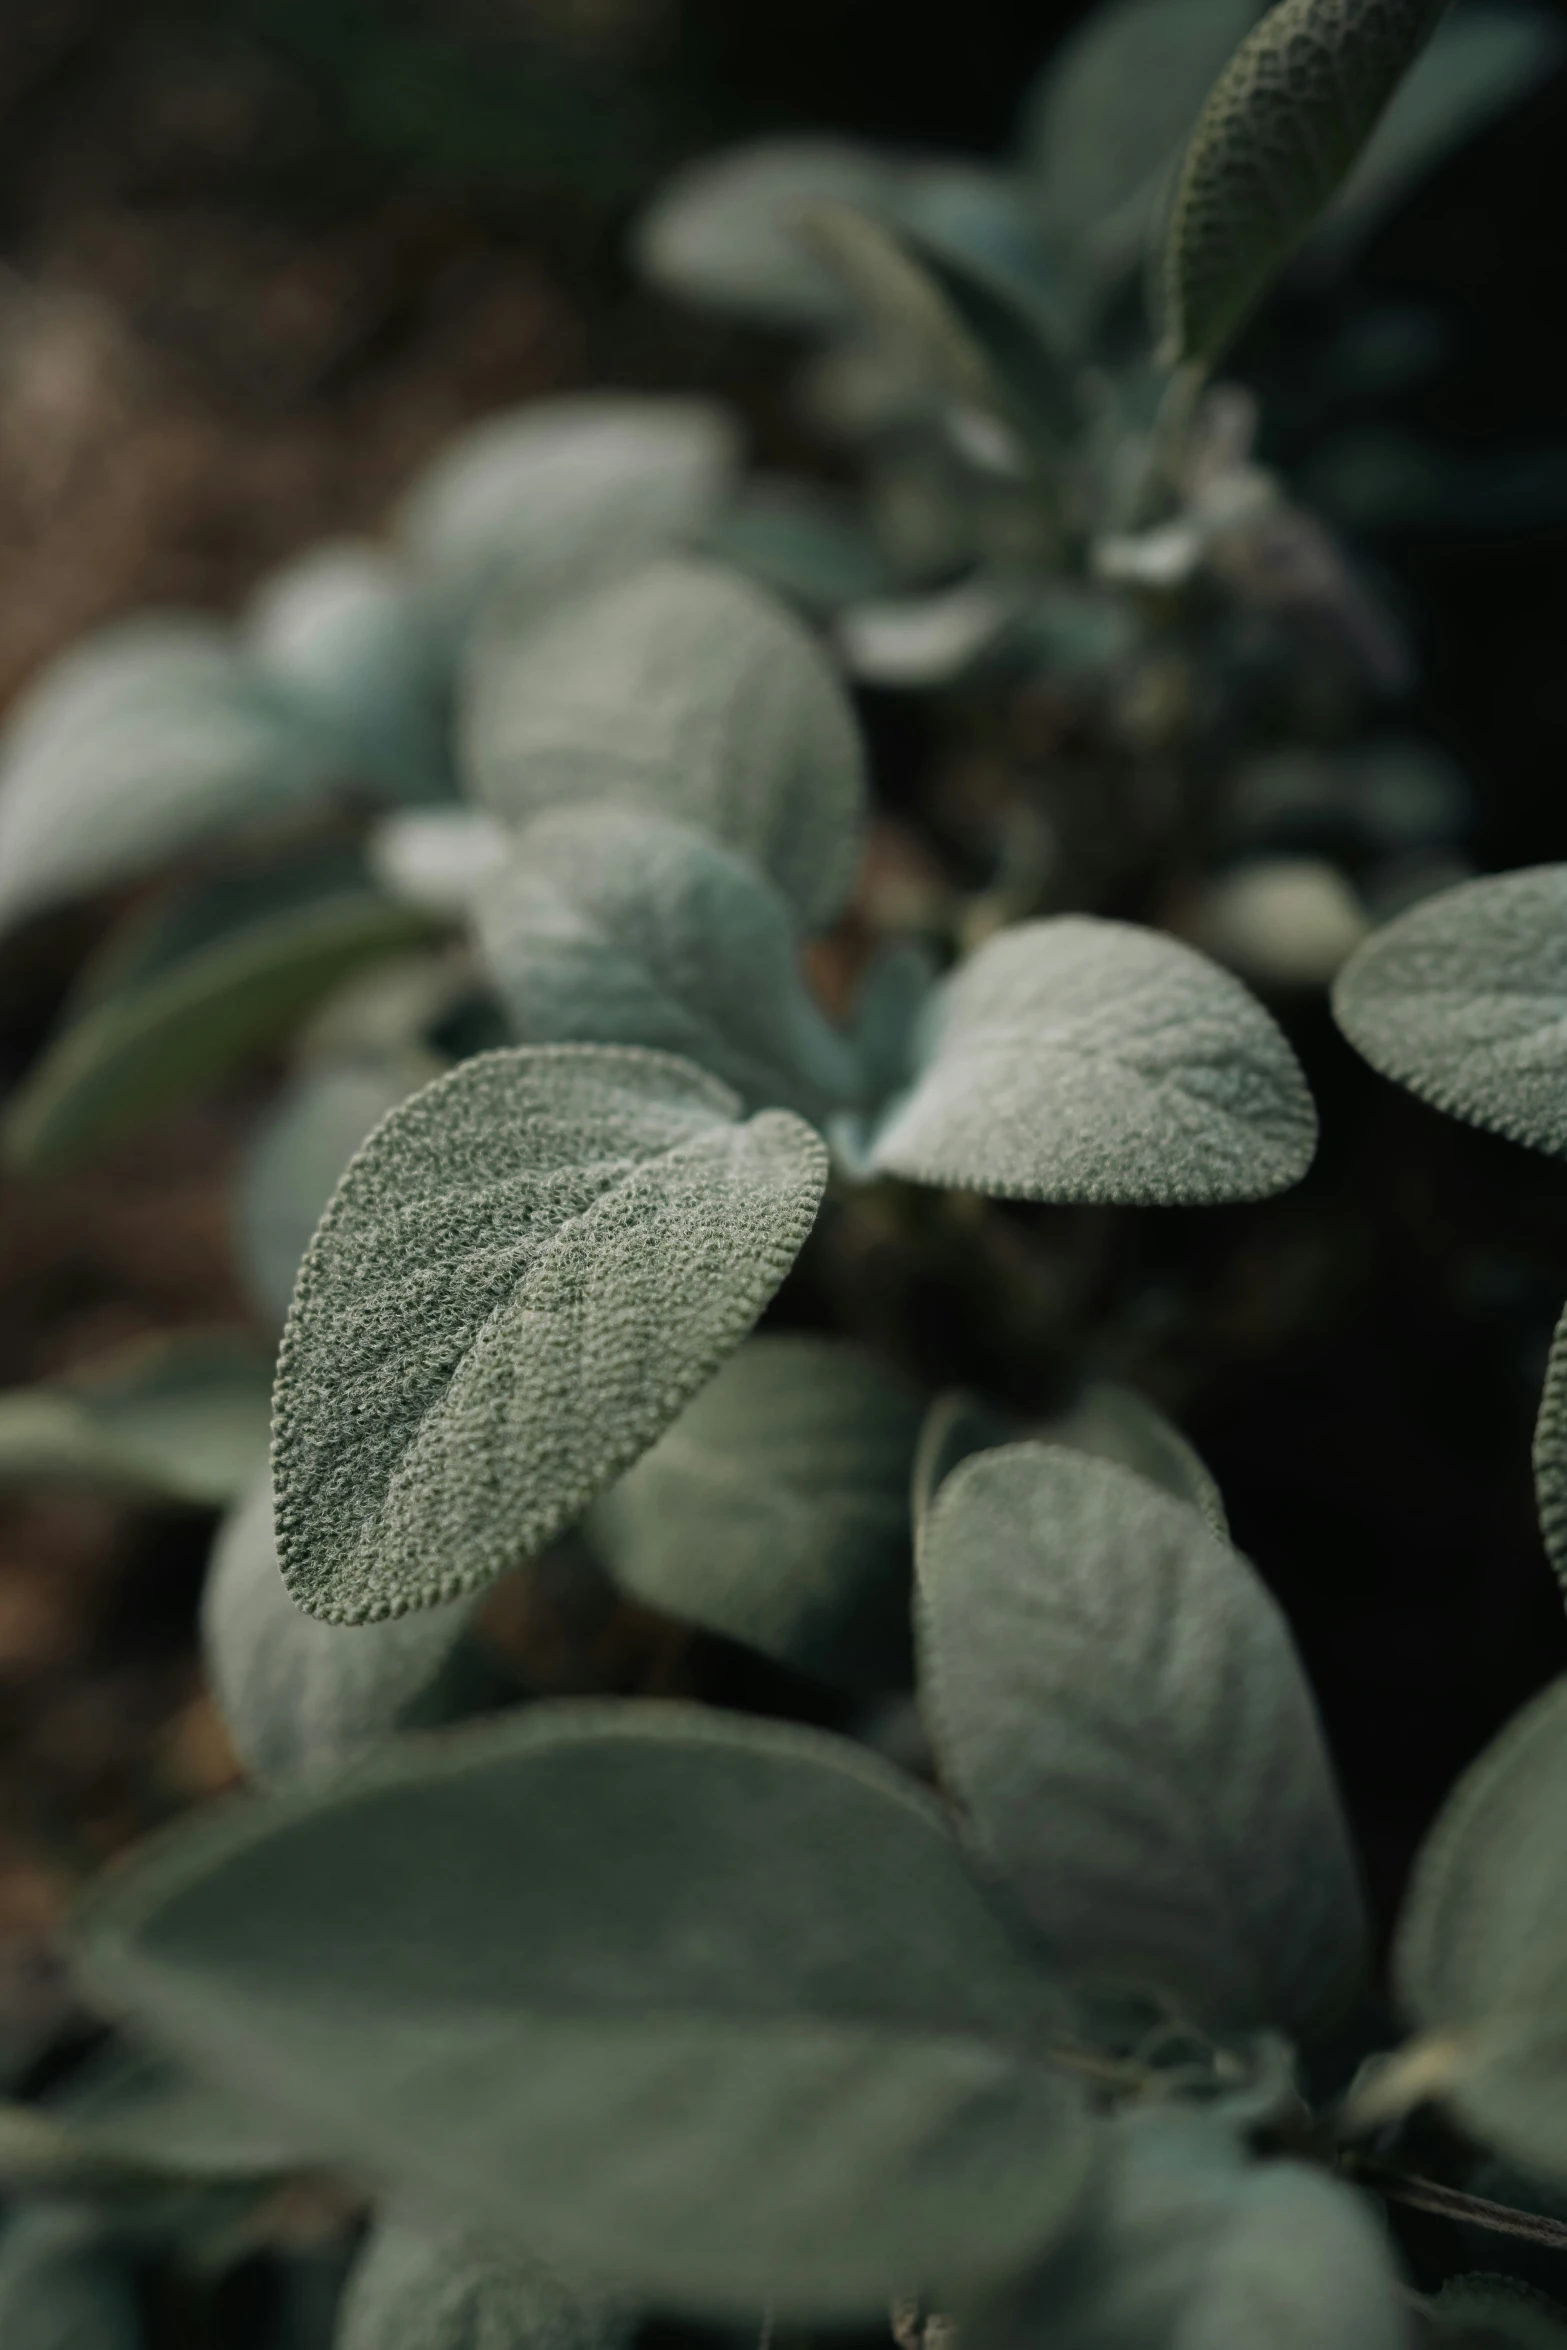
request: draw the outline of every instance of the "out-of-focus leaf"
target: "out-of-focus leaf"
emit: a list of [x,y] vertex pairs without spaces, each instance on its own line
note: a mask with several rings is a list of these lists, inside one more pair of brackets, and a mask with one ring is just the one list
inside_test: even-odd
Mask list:
[[586,1536],[624,1589],[662,1610],[736,1639],[803,1673],[850,1688],[906,1687],[911,1667],[910,1471],[922,1413],[915,1393],[857,1350],[835,1341],[791,1333],[752,1337],[728,1361],[648,1453],[592,1506]]
[[1356,162],[1397,86],[1431,36],[1444,0],[1279,0],[1237,50],[1206,100],[1186,152],[1170,209],[1159,292],[1163,349],[1169,363],[1212,364],[1284,262],[1312,229]]
[[477,931],[492,976],[522,1042],[628,1044],[681,1054],[730,1085],[750,1108],[782,1104],[818,1121],[859,1092],[859,1073],[852,1043],[832,1028],[806,988],[789,908],[756,867],[701,828],[634,807],[610,805],[581,812],[557,807],[522,827],[507,866],[483,889]]
[[1435,2330],[1434,2345],[1443,2350],[1560,2350],[1567,2341],[1567,2309],[1527,2285],[1504,2275],[1476,2274],[1448,2278],[1435,2298],[1420,2304]]
[[104,2243],[101,2227],[91,2216],[66,2207],[38,2206],[13,2210],[0,2225],[0,2339],[20,2350],[140,2350],[143,2336],[133,2279],[127,2263]]
[[912,1521],[918,1535],[941,1488],[949,1476],[973,1454],[1015,1442],[1026,1433],[1022,1424],[976,1395],[963,1390],[950,1390],[933,1401],[922,1424],[911,1475]]
[[753,859],[809,924],[826,926],[842,910],[859,860],[866,788],[860,735],[843,687],[819,646],[786,609],[732,573],[688,559],[666,558],[564,606],[551,620],[514,631],[501,610],[474,662],[464,714],[464,765],[475,794],[509,822],[520,822],[563,802],[575,807],[619,798],[701,825]]
[[516,607],[546,612],[554,598],[598,572],[619,572],[657,548],[699,537],[726,499],[739,458],[735,424],[721,407],[701,400],[601,395],[535,402],[484,420],[445,445],[404,498],[399,527],[412,569],[427,582],[428,609],[449,640],[462,637],[489,592],[503,586]]
[[901,1777],[848,1743],[802,1729],[672,1704],[535,1707],[373,1760],[337,1786],[253,1801],[184,1829],[100,1889],[78,1924],[79,1953],[92,1991],[278,2106],[335,2128],[347,2159],[457,2210],[496,2244],[547,2245],[551,2262],[648,2306],[735,2319],[767,2302],[801,2319],[868,2320],[899,2289],[959,2296],[995,2287],[1043,2256],[1075,2220],[1099,2141],[1075,2088],[1025,2052],[1059,2015],[1057,1995],[972,1880],[941,1814]]
[[1135,1390],[1110,1380],[1090,1380],[1068,1409],[1038,1431],[1044,1439],[1127,1467],[1196,1509],[1221,1540],[1228,1540],[1228,1524],[1220,1490],[1196,1451],[1177,1427]]
[[467,919],[483,883],[506,858],[508,843],[504,827],[482,810],[458,807],[401,812],[383,819],[368,837],[366,852],[370,872],[389,895],[436,918],[457,921]]
[[1366,1952],[1360,1890],[1312,1699],[1286,1624],[1258,1578],[1194,1509],[1120,1466],[1054,1445],[1024,1444],[978,1454],[945,1480],[919,1532],[920,1667],[945,1780],[970,1811],[977,1835],[1057,1954],[1076,1971],[1119,1976],[1167,1993],[1211,2029],[1277,2024],[1301,2034],[1330,2020],[1357,1987]]
[[1024,607],[1023,589],[992,578],[980,576],[922,595],[885,598],[854,606],[839,614],[836,631],[837,643],[851,675],[865,684],[898,689],[925,689],[954,682],[999,645]]
[[285,1331],[275,1403],[276,1534],[284,1576],[299,1603],[330,1622],[370,1622],[477,1590],[539,1549],[648,1448],[751,1328],[811,1230],[825,1181],[826,1152],[815,1132],[790,1113],[770,1109],[745,1122],[735,1095],[694,1066],[666,1055],[588,1045],[496,1051],[467,1061],[390,1115],[355,1156],[308,1250]]
[[634,250],[639,267],[656,284],[689,301],[779,326],[798,328],[840,327],[853,319],[855,307],[836,274],[824,266],[798,234],[798,219],[809,206],[826,202],[873,208],[907,168],[905,159],[830,138],[762,141],[689,166],[666,185],[638,225]]
[[0,1484],[58,1483],[100,1486],[136,1497],[211,1507],[223,1506],[242,1490],[267,1452],[272,1366],[270,1355],[240,1337],[201,1333],[137,1342],[76,1373],[37,1386],[0,1393]]
[[124,924],[84,975],[59,1031],[7,1106],[0,1139],[11,1167],[33,1175],[82,1159],[281,1037],[350,973],[427,936],[427,920],[370,887],[357,861],[330,855],[229,874],[172,896]]
[[[94,2173],[123,2172],[126,2185],[134,2173],[214,2180],[282,2175],[309,2167],[320,2151],[319,2141],[278,2124],[265,2107],[204,2073],[193,2072],[166,2055],[121,2040],[96,2051],[34,2115],[60,2132],[76,2167],[56,2175],[60,2187],[89,2186]],[[47,2190],[48,2175],[39,2175],[36,2185]]]
[[477,1603],[477,1594],[389,1621],[353,1627],[319,1621],[299,1608],[282,1580],[274,1541],[271,1475],[267,1472],[227,1520],[216,1541],[203,1598],[202,1639],[205,1664],[235,1750],[252,1778],[267,1786],[342,1766],[399,1730],[452,1719],[467,1709],[459,1647]]
[[0,923],[8,924],[60,900],[141,877],[202,843],[280,816],[325,791],[342,772],[342,754],[255,676],[219,625],[198,619],[169,617],[123,623],[86,638],[44,672],[14,711],[0,743]]
[[877,1172],[999,1196],[1131,1204],[1200,1204],[1265,1196],[1300,1179],[1313,1155],[1316,1127],[1311,1101],[1290,1047],[1267,1013],[1227,974],[1167,936],[1085,916],[1021,923],[995,936],[958,968],[932,1001],[923,1072],[881,1125],[872,1160]]
[[765,480],[751,484],[715,521],[702,541],[702,549],[813,616],[828,616],[853,603],[888,592],[895,581],[877,541],[850,506],[807,485]]
[[381,2214],[352,2271],[342,2308],[334,2350],[624,2350],[635,2330],[635,2320],[621,2306],[590,2294],[570,2292],[545,2268],[513,2251],[499,2253],[459,2225],[396,2208]]

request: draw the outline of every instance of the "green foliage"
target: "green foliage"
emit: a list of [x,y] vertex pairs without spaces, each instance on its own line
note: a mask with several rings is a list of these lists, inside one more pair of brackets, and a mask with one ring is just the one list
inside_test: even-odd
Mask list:
[[1289,254],[1301,243],[1347,177],[1402,77],[1435,28],[1444,0],[1279,0],[1237,50],[1204,105],[1185,157],[1171,207],[1160,292],[1164,349],[1170,363],[1212,364]]
[[1366,1955],[1358,1883],[1309,1691],[1285,1624],[1256,1576],[1196,1513],[1124,1469],[1054,1446],[1023,1445],[982,1453],[947,1479],[920,1531],[921,1666],[945,1777],[1052,1948],[1075,1970],[1128,1977],[1172,1998],[1198,2019],[1230,2030],[1276,2020],[1299,2032],[1332,2018],[1354,1990]]
[[626,2350],[634,2327],[626,2311],[589,2295],[569,2293],[544,2267],[493,2251],[453,2224],[396,2211],[380,2218],[352,2273],[339,2322],[335,2350]]
[[637,263],[653,282],[684,299],[785,327],[838,326],[853,317],[853,304],[838,275],[796,235],[797,222],[804,209],[829,203],[874,209],[905,166],[843,140],[782,139],[754,144],[689,166],[671,179],[639,222],[635,245]]
[[71,2209],[43,2205],[11,2213],[0,2226],[0,2336],[24,2350],[140,2350],[142,2334],[132,2277],[125,2262],[100,2242],[93,2222]]
[[1174,940],[1116,923],[1063,917],[1015,926],[985,944],[941,991],[931,1009],[922,1069],[908,1095],[893,1104],[874,1141],[870,1163],[877,1172],[996,1195],[1037,1199],[1195,1204],[1265,1195],[1299,1180],[1315,1148],[1315,1115],[1293,1054],[1269,1018],[1235,981]]
[[346,2154],[408,2189],[459,2205],[498,2242],[548,2243],[552,2261],[658,2306],[739,2317],[766,2299],[799,2316],[865,2318],[907,2281],[955,2293],[1002,2280],[1047,2250],[1075,2213],[1097,2142],[1086,2108],[1067,2084],[1021,2052],[1056,2012],[1056,1997],[973,1884],[941,1816],[894,1773],[842,1743],[802,1730],[670,1706],[559,1707],[386,1757],[329,1790],[255,1802],[185,1834],[97,1893],[78,1931],[89,1982],[268,2104],[331,2127]]
[[488,1053],[461,1066],[386,1118],[354,1159],[304,1259],[280,1355],[275,1423],[276,1529],[284,1578],[302,1606],[332,1622],[371,1622],[477,1589],[542,1546],[652,1443],[753,1324],[812,1227],[825,1176],[825,1150],[792,1114],[769,1110],[746,1122],[728,1089],[669,1055],[580,1046]]
[[1129,1468],[1197,1510],[1221,1542],[1227,1542],[1229,1530],[1222,1496],[1210,1472],[1182,1432],[1135,1390],[1110,1380],[1090,1381],[1067,1410],[1048,1423],[1040,1433],[1050,1441]]
[[464,710],[464,764],[475,796],[515,823],[566,801],[574,807],[620,798],[707,828],[755,861],[807,923],[825,927],[841,912],[859,859],[866,787],[862,747],[844,691],[817,645],[779,606],[714,565],[669,556],[539,619],[524,612],[517,626],[503,597],[474,660]]
[[0,1484],[63,1484],[102,1488],[138,1499],[217,1507],[228,1503],[251,1480],[268,1447],[271,1358],[245,1339],[219,1334],[181,1335],[134,1344],[96,1361],[83,1372],[27,1388],[0,1392]]
[[1343,969],[1334,992],[1334,1012],[1347,1037],[1375,1068],[1448,1113],[1556,1156],[1567,1153],[1567,1029],[1567,866],[1545,866],[1465,883],[1422,902],[1374,934]]
[[1453,2336],[1458,2336],[1457,2350],[1558,2350],[1567,2335],[1567,2311],[1525,2285],[1506,2277],[1480,2274],[1448,2278],[1435,2298],[1423,2305],[1437,2330],[1436,2339],[1444,2350],[1453,2350]]
[[627,1591],[658,1608],[732,1637],[795,1669],[851,1688],[907,1685],[910,1668],[910,1473],[921,1417],[917,1394],[850,1347],[801,1334],[765,1334],[746,1341],[643,1458],[593,1505],[585,1524],[589,1540]]
[[1534,1435],[1533,1463],[1538,1514],[1547,1554],[1567,1597],[1567,1313],[1554,1332]]

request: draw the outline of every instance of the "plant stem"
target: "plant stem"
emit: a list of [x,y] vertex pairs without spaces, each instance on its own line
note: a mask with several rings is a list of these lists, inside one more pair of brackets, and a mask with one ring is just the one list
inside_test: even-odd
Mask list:
[[1338,2156],[1337,2170],[1395,2203],[1526,2240],[1567,2252],[1567,2222],[1500,2204],[1401,2170],[1375,2158],[1349,2150]]

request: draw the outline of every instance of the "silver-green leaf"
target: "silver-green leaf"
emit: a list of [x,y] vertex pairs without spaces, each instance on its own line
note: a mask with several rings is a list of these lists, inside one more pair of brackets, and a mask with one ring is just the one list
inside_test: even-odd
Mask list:
[[689,301],[780,326],[798,328],[840,327],[852,321],[855,306],[840,280],[797,235],[799,215],[810,205],[825,202],[875,206],[907,169],[901,158],[830,138],[761,141],[691,165],[667,183],[637,226],[634,255],[642,271],[659,286]]
[[1160,292],[1164,354],[1169,363],[1212,364],[1279,269],[1314,226],[1345,181],[1402,78],[1434,30],[1446,0],[1278,0],[1238,49],[1203,105],[1177,181],[1166,232]]
[[1418,1857],[1395,1948],[1395,1978],[1402,2006],[1436,2041],[1431,2074],[1468,2128],[1521,2166],[1557,2179],[1567,2176],[1567,2056],[1560,2029],[1561,1985],[1567,1962],[1567,1875],[1560,1828],[1567,1791],[1567,1679],[1558,1679],[1521,1711],[1458,1783]]
[[911,1657],[910,1470],[922,1416],[916,1393],[873,1361],[842,1342],[791,1333],[753,1337],[735,1353],[649,1452],[592,1506],[584,1531],[622,1587],[647,1603],[747,1644],[794,1669],[850,1688],[907,1686]]
[[1237,981],[1174,939],[1116,922],[1073,916],[1021,923],[989,940],[943,985],[931,1008],[923,1071],[908,1094],[892,1105],[875,1142],[872,1165],[881,1173],[1004,1197],[1128,1204],[1204,1204],[1265,1196],[1298,1181],[1312,1157],[1317,1127],[1310,1096],[1290,1048],[1271,1018]]
[[502,606],[474,658],[463,713],[464,763],[470,789],[508,820],[519,823],[555,805],[628,801],[704,826],[757,863],[807,923],[827,925],[843,907],[859,862],[866,790],[863,752],[851,704],[824,653],[796,619],[752,584],[711,564],[669,556],[513,630]]
[[32,1387],[0,1393],[0,1484],[59,1483],[102,1488],[134,1498],[219,1508],[243,1490],[267,1455],[272,1358],[242,1337],[202,1332],[137,1342],[68,1375]]
[[858,1059],[850,1041],[832,1028],[806,988],[789,908],[752,864],[699,827],[634,807],[609,806],[581,811],[555,808],[522,828],[505,867],[482,889],[477,910],[477,937],[520,1042],[630,1044],[681,1054],[730,1085],[750,1107],[784,1105],[820,1122],[859,1091]]
[[186,1827],[100,1889],[78,1923],[77,1950],[92,1992],[278,2108],[332,2127],[346,2163],[463,2214],[495,2243],[545,2248],[552,2265],[652,2308],[742,2318],[766,2302],[807,2320],[867,2319],[898,2289],[956,2295],[993,2287],[1045,2254],[1076,2219],[1099,2137],[1075,2086],[1026,2052],[1059,2022],[1058,1996],[973,1881],[941,1812],[898,1774],[847,1743],[799,1728],[655,1702],[534,1707],[375,1759],[337,1786],[254,1800]]
[[1470,881],[1421,902],[1374,934],[1344,967],[1334,988],[1333,1011],[1343,1032],[1373,1067],[1442,1111],[1556,1156],[1567,1154],[1567,865],[1549,865]]
[[1220,1540],[1228,1540],[1228,1523],[1221,1494],[1210,1472],[1186,1437],[1160,1411],[1132,1388],[1111,1380],[1089,1381],[1066,1409],[1038,1431],[1043,1439],[1123,1465],[1196,1508]]
[[1301,2033],[1329,2019],[1358,1985],[1366,1936],[1359,1887],[1314,1705],[1285,1622],[1252,1569],[1191,1509],[1127,1470],[1062,1447],[1028,1444],[979,1453],[942,1485],[919,1539],[921,1677],[947,1780],[969,1809],[978,1836],[1054,1949],[1077,1971],[1127,1974],[1178,1998],[1199,2021],[1224,2029],[1272,2023]]
[[571,2291],[546,2268],[511,2249],[497,2251],[460,2224],[414,2209],[392,2208],[380,2214],[349,2276],[333,2350],[624,2350],[635,2330],[635,2320],[622,2306],[589,2293]]
[[575,1045],[483,1053],[391,1113],[353,1160],[306,1254],[285,1332],[275,1405],[276,1528],[283,1575],[299,1604],[330,1621],[369,1622],[477,1590],[542,1547],[652,1443],[751,1328],[810,1231],[825,1182],[826,1152],[817,1135],[793,1114],[771,1109],[746,1122],[732,1093],[692,1065],[655,1053]]
[[452,1718],[463,1709],[459,1687],[459,1649],[477,1604],[477,1594],[391,1621],[353,1627],[320,1621],[299,1608],[282,1579],[274,1540],[271,1477],[267,1472],[225,1522],[216,1541],[203,1594],[201,1626],[204,1663],[233,1746],[251,1778],[266,1786],[340,1767],[402,1729]]

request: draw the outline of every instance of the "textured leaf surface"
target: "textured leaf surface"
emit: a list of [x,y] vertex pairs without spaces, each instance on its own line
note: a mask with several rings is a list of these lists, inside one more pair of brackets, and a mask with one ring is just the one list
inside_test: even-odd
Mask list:
[[1533,1462],[1537,1506],[1546,1552],[1564,1592],[1567,1596],[1567,1313],[1563,1314],[1554,1334],[1534,1433]]
[[250,1776],[265,1786],[342,1765],[371,1750],[399,1729],[446,1720],[462,1710],[456,1655],[476,1606],[477,1595],[383,1623],[355,1626],[321,1622],[298,1607],[281,1578],[274,1539],[271,1477],[267,1473],[226,1521],[215,1544],[202,1601],[202,1646],[207,1673],[236,1751]]
[[39,1173],[83,1158],[280,1037],[350,974],[426,936],[426,918],[373,891],[351,860],[332,858],[302,860],[199,885],[128,921],[88,972],[59,1032],[8,1106],[0,1138],[11,1166]]
[[934,1000],[924,1071],[906,1098],[893,1105],[874,1145],[873,1164],[882,1173],[1001,1196],[1130,1204],[1201,1204],[1266,1196],[1303,1175],[1315,1143],[1315,1116],[1303,1078],[1282,1033],[1239,983],[1178,942],[1152,932],[1084,916],[1019,924],[992,939],[960,967]]
[[833,1030],[806,989],[788,906],[751,863],[693,824],[614,805],[584,811],[554,810],[523,827],[505,868],[483,889],[478,910],[478,936],[493,979],[523,1042],[633,1044],[684,1055],[731,1086],[749,1107],[786,1105],[819,1122],[859,1090],[858,1062],[850,1041]]
[[1190,1509],[1122,1468],[1055,1446],[1026,1444],[980,1454],[944,1484],[920,1535],[920,1669],[948,1782],[968,1805],[977,1833],[1057,1952],[1076,1970],[1126,1973],[1179,1996],[1202,2021],[1221,2028],[1273,2023],[1299,2032],[1327,2016],[1353,1987],[1365,1957],[1359,1887],[1313,1703],[1286,1625],[1254,1572]]
[[1567,1680],[1557,1680],[1521,1711],[1458,1783],[1419,1856],[1397,1939],[1394,1969],[1401,2002],[1411,2016],[1452,2050],[1449,2097],[1467,2126],[1521,2165],[1557,2179],[1567,2174],[1567,2053],[1561,2035],[1561,1986],[1567,1963],[1567,1873],[1560,1830],[1567,1790]]
[[839,279],[798,235],[798,217],[809,205],[827,202],[874,207],[904,170],[901,159],[839,140],[796,139],[758,142],[689,166],[666,185],[637,226],[636,259],[643,272],[662,287],[692,302],[787,327],[840,327],[854,317],[854,305]]
[[851,1346],[794,1333],[754,1337],[736,1352],[651,1450],[594,1505],[586,1525],[589,1539],[624,1588],[660,1609],[734,1638],[799,1671],[850,1687],[908,1686],[911,1586],[909,1481],[922,1412],[915,1392]]
[[823,652],[793,617],[752,585],[712,565],[670,557],[566,605],[548,620],[513,633],[501,613],[475,658],[464,714],[465,764],[470,784],[499,814],[518,822],[556,805],[623,799],[705,827],[758,864],[807,922],[827,925],[842,908],[858,864],[866,789],[862,749],[852,709]]
[[340,2314],[334,2350],[621,2350],[635,2331],[635,2321],[616,2304],[567,2289],[541,2265],[498,2253],[460,2226],[395,2209],[380,2216],[353,2269]]
[[1172,362],[1215,360],[1264,289],[1343,184],[1401,78],[1429,38],[1442,12],[1443,0],[1279,0],[1237,51],[1203,106],[1176,186],[1165,244],[1162,295],[1165,353]]
[[128,2265],[102,2243],[95,2221],[73,2210],[44,2205],[13,2210],[0,2226],[0,2338],[20,2350],[139,2350],[143,2339],[134,2284]]
[[1197,1509],[1221,1541],[1228,1538],[1228,1524],[1220,1490],[1198,1454],[1178,1428],[1136,1391],[1114,1381],[1090,1381],[1071,1406],[1040,1431],[1048,1440],[1125,1466]]
[[199,619],[168,618],[124,623],[91,636],[50,667],[15,710],[0,746],[0,924],[60,900],[139,877],[204,841],[260,821],[324,791],[341,765],[336,753],[254,677],[221,628]]
[[0,1393],[0,1483],[56,1482],[87,1485],[206,1507],[222,1506],[244,1488],[267,1453],[272,1365],[266,1353],[242,1339],[211,1335],[184,1335],[130,1346],[75,1374],[30,1388]]
[[411,564],[427,581],[431,613],[451,633],[464,631],[488,593],[504,583],[510,596],[542,609],[567,583],[610,567],[621,568],[653,549],[696,537],[719,508],[734,476],[738,455],[736,427],[723,409],[706,401],[603,395],[536,402],[485,420],[446,444],[405,498],[399,523]]
[[1028,1433],[1016,1416],[1004,1413],[982,1397],[965,1390],[951,1390],[935,1398],[922,1423],[911,1474],[912,1523],[918,1535],[941,1487],[957,1468],[974,1453],[1015,1443]]
[[1567,1155],[1567,865],[1551,865],[1471,881],[1422,902],[1374,934],[1343,969],[1332,1003],[1339,1026],[1372,1066],[1445,1112],[1538,1149]]
[[825,1148],[792,1114],[772,1110],[742,1123],[734,1095],[693,1067],[663,1055],[580,1046],[487,1053],[465,1063],[391,1114],[355,1157],[305,1257],[282,1346],[275,1414],[276,1527],[284,1576],[299,1603],[329,1621],[371,1621],[477,1589],[540,1548],[653,1442],[756,1321],[810,1230],[825,1182]]
[[346,2157],[460,2210],[498,2240],[546,2246],[552,2264],[653,2306],[739,2316],[763,2303],[820,2318],[868,2316],[900,2285],[961,2290],[1012,2274],[1071,2223],[1096,2146],[1076,2091],[1019,2053],[1055,2014],[1055,1994],[974,1885],[940,1813],[899,1775],[821,1733],[682,1707],[616,1703],[535,1708],[375,1761],[337,1789],[258,1801],[183,1830],[99,1892],[78,1934],[91,1986],[275,2104],[335,2125]]

